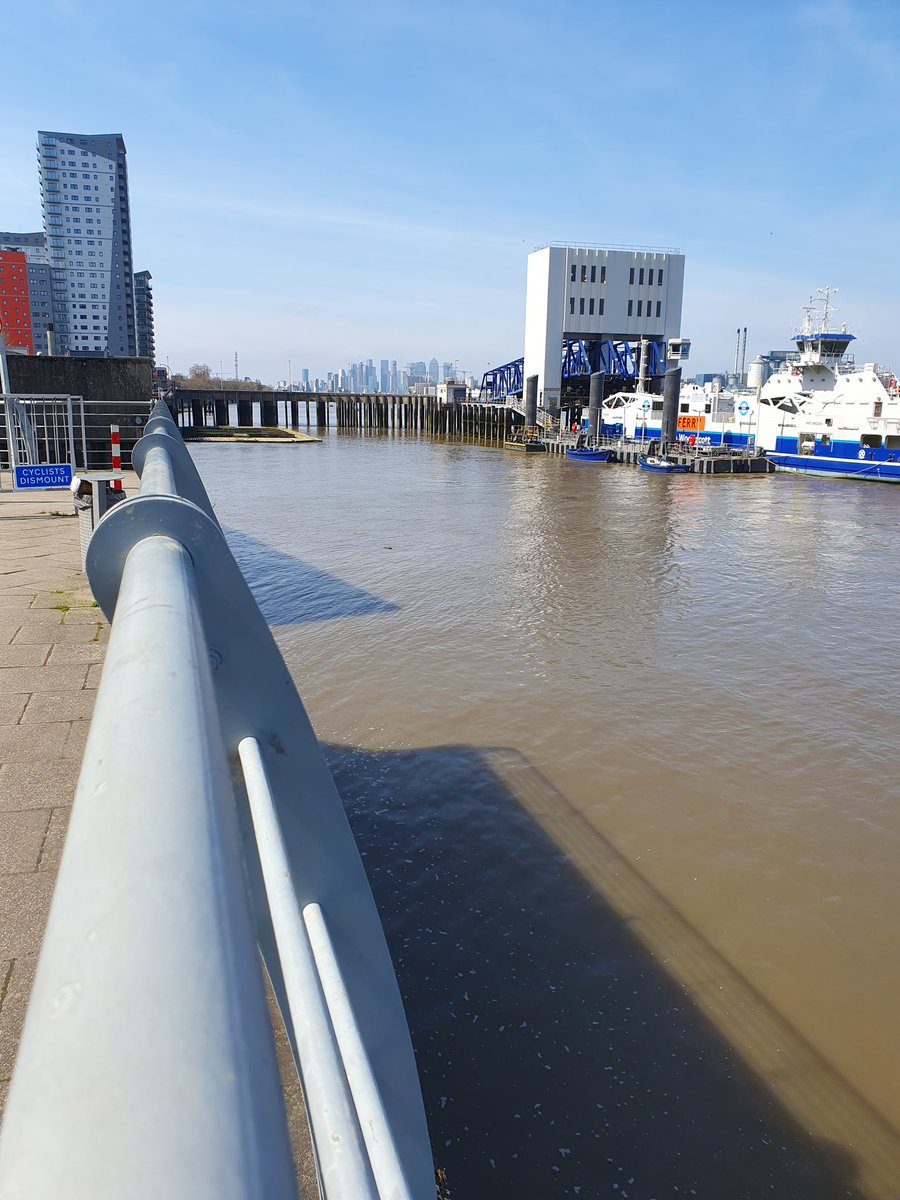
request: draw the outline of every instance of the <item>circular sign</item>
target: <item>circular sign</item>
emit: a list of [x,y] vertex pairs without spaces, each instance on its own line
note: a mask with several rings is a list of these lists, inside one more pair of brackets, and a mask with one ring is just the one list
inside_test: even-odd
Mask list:
[[750,410],[749,404],[746,400],[742,400],[738,407],[738,411],[740,415],[746,417]]
[[651,405],[649,400],[645,399],[642,404],[642,408],[644,412],[650,411]]

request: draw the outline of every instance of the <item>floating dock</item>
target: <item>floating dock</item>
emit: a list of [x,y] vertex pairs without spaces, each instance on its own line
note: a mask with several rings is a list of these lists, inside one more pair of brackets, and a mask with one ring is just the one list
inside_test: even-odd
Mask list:
[[[763,455],[739,450],[729,451],[727,447],[710,449],[705,447],[698,449],[679,447],[667,451],[667,456],[681,464],[691,466],[692,473],[707,475],[738,474],[766,474],[775,472],[775,466]],[[647,447],[637,443],[614,443],[610,447],[616,461],[636,465],[639,455],[647,453]]]

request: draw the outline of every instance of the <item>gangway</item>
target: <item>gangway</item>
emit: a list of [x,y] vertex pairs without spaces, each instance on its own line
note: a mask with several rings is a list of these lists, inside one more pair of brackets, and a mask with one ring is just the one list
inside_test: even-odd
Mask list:
[[88,545],[86,571],[111,631],[68,833],[0,1135],[0,1197],[77,1200],[296,1197],[296,1183],[257,947],[276,993],[304,1093],[320,1191],[324,1200],[423,1200],[434,1195],[434,1177],[421,1093],[401,998],[380,921],[343,807],[294,683],[219,527],[206,491],[165,404],[159,403],[133,453],[140,493],[118,503],[100,521]]

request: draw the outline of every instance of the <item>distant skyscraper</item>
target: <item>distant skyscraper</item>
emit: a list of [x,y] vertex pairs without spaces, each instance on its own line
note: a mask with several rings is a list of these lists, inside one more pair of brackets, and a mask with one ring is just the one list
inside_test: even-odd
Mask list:
[[0,232],[0,250],[17,250],[25,254],[30,313],[32,353],[47,353],[47,330],[52,327],[51,275],[45,236],[41,233],[12,233]]
[[150,283],[152,277],[149,271],[143,271],[134,274],[135,324],[138,356],[147,357],[155,362],[155,341],[152,291]]
[[433,357],[429,364],[428,371],[428,382],[436,385],[439,381],[439,365],[437,359]]
[[380,390],[384,395],[391,391],[390,383],[389,362],[385,358],[380,361]]
[[60,351],[131,356],[137,353],[126,152],[121,134],[88,135],[39,131],[39,164],[44,226],[50,258],[55,336]]
[[442,364],[441,373],[441,381],[455,381],[455,369],[453,363],[446,362]]

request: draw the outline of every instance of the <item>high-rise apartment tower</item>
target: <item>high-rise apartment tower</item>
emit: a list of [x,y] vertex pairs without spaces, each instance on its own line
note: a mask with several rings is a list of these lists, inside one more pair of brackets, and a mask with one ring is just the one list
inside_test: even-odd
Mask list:
[[59,352],[102,355],[133,356],[137,353],[130,218],[125,144],[121,134],[85,134],[39,131],[38,152],[44,227],[50,259],[55,338]]
[[138,356],[149,358],[155,362],[155,339],[152,290],[151,285],[152,276],[148,270],[135,273],[134,278],[135,321]]

